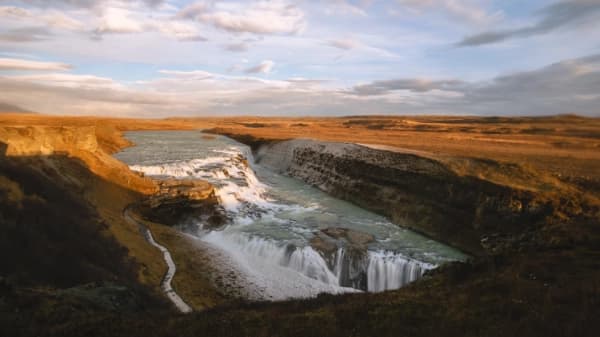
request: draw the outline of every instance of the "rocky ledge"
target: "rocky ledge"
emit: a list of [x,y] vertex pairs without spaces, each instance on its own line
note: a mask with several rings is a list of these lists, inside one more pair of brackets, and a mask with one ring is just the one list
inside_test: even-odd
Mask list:
[[219,205],[213,186],[208,182],[200,180],[190,180],[166,179],[157,181],[159,191],[146,199],[138,206],[138,210],[141,215],[148,220],[171,226],[183,225],[190,224],[191,220],[197,221],[199,220],[207,226],[214,228],[219,227],[225,224],[227,219],[223,210]]
[[367,289],[367,276],[366,271],[368,263],[367,245],[376,239],[370,234],[345,228],[332,227],[323,229],[315,233],[310,242],[311,247],[320,253],[325,259],[330,269],[336,271],[340,279],[340,285],[365,290]]

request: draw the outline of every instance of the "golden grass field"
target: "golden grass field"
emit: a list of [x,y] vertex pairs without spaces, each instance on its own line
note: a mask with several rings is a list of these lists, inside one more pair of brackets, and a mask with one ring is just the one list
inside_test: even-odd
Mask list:
[[434,116],[363,117],[317,118],[240,117],[222,118],[172,118],[160,120],[107,118],[103,117],[66,117],[31,114],[1,114],[0,126],[96,126],[100,137],[110,138],[115,150],[124,145],[121,139],[111,137],[113,128],[120,131],[159,129],[196,129],[219,128],[228,133],[247,134],[267,139],[312,138],[324,140],[383,145],[418,151],[440,156],[455,156],[478,157],[518,162],[529,163],[559,174],[586,175],[594,176],[600,173],[600,118],[587,118],[575,116],[535,117],[456,117]]

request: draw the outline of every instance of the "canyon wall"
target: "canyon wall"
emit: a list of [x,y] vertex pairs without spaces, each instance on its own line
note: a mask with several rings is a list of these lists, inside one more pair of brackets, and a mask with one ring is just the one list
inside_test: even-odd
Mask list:
[[351,202],[371,211],[387,216],[395,223],[422,233],[472,254],[480,254],[487,250],[491,252],[515,241],[514,233],[525,234],[554,210],[552,202],[535,193],[500,185],[471,176],[459,176],[440,161],[411,154],[385,151],[352,144],[324,142],[297,139],[255,146],[255,162],[282,173],[300,179],[334,196]]
[[111,156],[107,151],[108,145],[114,149],[128,145],[128,143],[119,143],[122,139],[120,133],[115,130],[106,130],[106,127],[86,126],[19,126],[17,127],[0,127],[0,142],[3,143],[2,155],[15,158],[20,157],[46,157],[58,155],[66,156],[80,160],[88,167],[90,171],[102,178],[128,189],[145,194],[153,194],[157,189],[152,180],[140,176],[130,171],[127,166]]

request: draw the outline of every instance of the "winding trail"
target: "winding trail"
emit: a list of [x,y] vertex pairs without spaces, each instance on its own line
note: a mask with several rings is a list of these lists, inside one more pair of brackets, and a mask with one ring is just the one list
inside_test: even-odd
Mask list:
[[191,313],[193,310],[175,291],[172,287],[171,283],[176,271],[176,266],[168,249],[155,241],[151,232],[144,224],[133,217],[130,213],[130,205],[123,210],[123,215],[126,221],[138,226],[141,232],[149,243],[160,250],[163,254],[163,257],[168,267],[168,269],[163,278],[161,284],[161,288],[165,294],[169,299],[181,313]]

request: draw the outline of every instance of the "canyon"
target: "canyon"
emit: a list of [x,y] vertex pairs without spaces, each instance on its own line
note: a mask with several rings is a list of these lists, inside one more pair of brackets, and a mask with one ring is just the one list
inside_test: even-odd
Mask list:
[[[108,335],[192,335],[200,331],[226,335],[267,335],[278,334],[303,335],[309,333],[333,335],[372,334],[467,335],[594,335],[598,328],[599,300],[600,215],[598,199],[599,121],[570,116],[529,119],[444,118],[440,117],[305,119],[209,119],[129,120],[13,115],[0,116],[2,221],[7,233],[3,256],[17,255],[19,263],[3,261],[1,288],[2,332],[32,335],[48,329],[58,335],[77,335],[86,330]],[[168,223],[174,213],[197,212],[213,218],[216,227],[224,219],[215,208],[214,187],[202,182],[183,184],[157,181],[136,173],[111,155],[131,144],[120,133],[129,130],[159,130],[163,129],[199,129],[230,137],[250,146],[257,162],[387,218],[399,226],[409,228],[468,253],[473,259],[446,264],[425,274],[422,279],[401,289],[382,293],[323,295],[313,299],[250,303],[231,287],[220,286],[219,271],[209,262],[216,257]],[[179,316],[166,301],[159,287],[167,269],[160,252],[147,243],[137,227],[123,218],[123,210],[131,204],[140,204],[139,214],[158,242],[168,249],[177,268],[172,287],[196,312]],[[320,250],[326,255],[328,237],[350,239],[358,246],[369,243],[369,237],[331,228],[318,235]],[[35,257],[45,255],[44,267],[66,269],[61,280],[46,279],[36,268]],[[35,235],[40,247],[68,247],[70,259],[59,248],[35,252],[17,244]],[[79,231],[98,245],[81,245]],[[16,312],[35,314],[35,324]],[[69,210],[77,210],[69,218],[61,217]],[[199,199],[200,207],[190,207]]]

